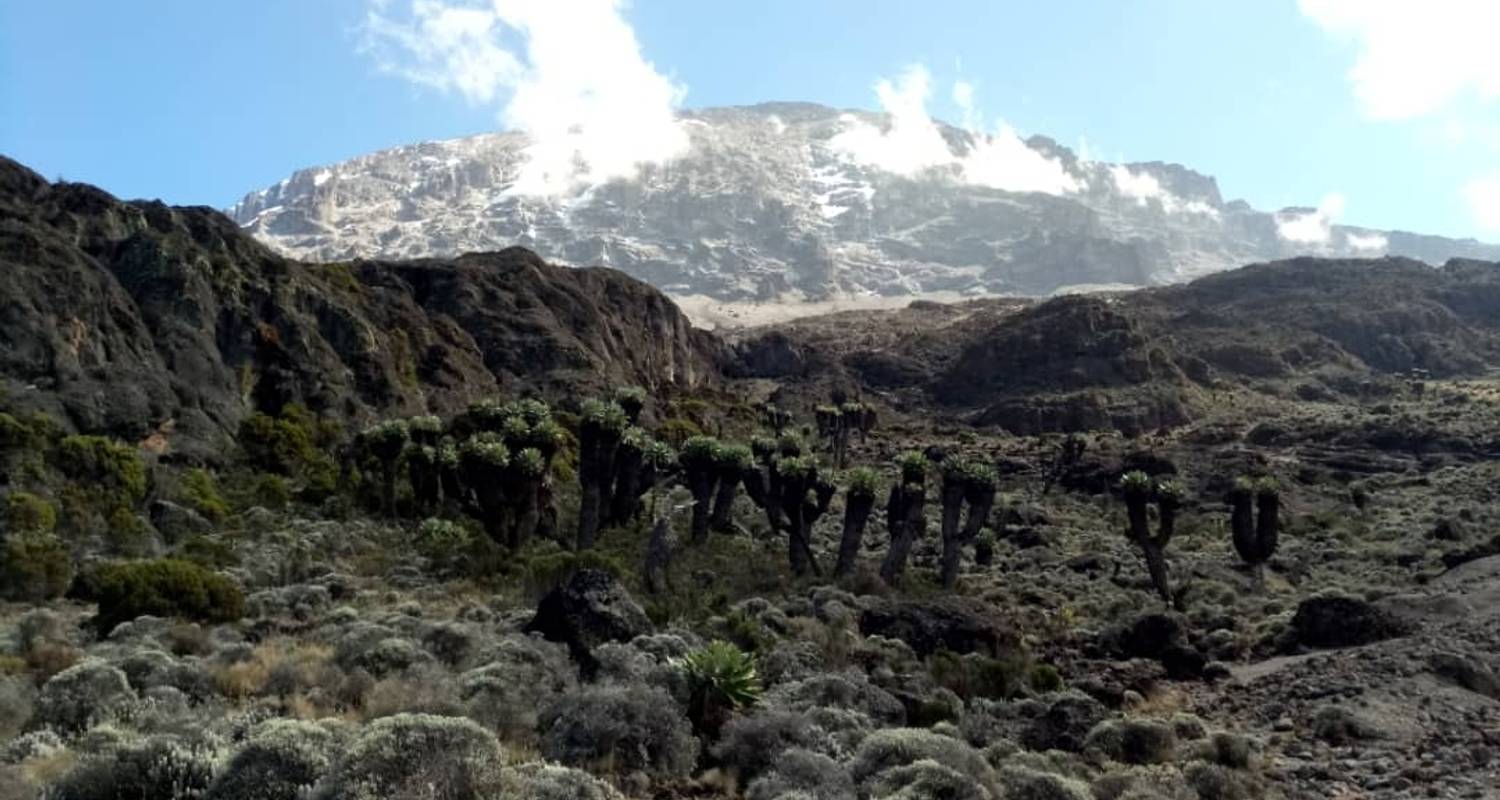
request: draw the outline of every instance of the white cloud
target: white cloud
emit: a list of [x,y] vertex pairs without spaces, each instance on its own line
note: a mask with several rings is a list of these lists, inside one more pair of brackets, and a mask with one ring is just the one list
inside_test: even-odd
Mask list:
[[972,84],[966,81],[958,80],[952,86],[952,99],[961,111],[964,129],[972,130],[978,130],[983,127],[980,115],[975,106],[975,90]]
[[1154,176],[1146,172],[1137,173],[1122,165],[1112,165],[1109,169],[1111,177],[1119,193],[1123,196],[1134,200],[1141,205],[1146,205],[1150,199],[1160,199],[1169,194]]
[[1434,113],[1472,93],[1482,100],[1500,99],[1500,57],[1496,57],[1496,31],[1500,31],[1500,2],[1484,0],[1299,0],[1300,11],[1329,33],[1354,40],[1359,53],[1348,75],[1363,111],[1370,118],[1386,120],[1414,119]]
[[981,118],[975,107],[973,85],[963,81],[955,82],[951,95],[963,114],[973,141],[967,155],[957,156],[925,108],[931,93],[931,77],[925,67],[916,64],[905,71],[895,83],[883,78],[874,86],[881,109],[889,116],[889,125],[883,129],[851,115],[844,117],[845,129],[830,140],[830,145],[858,162],[900,175],[914,176],[935,168],[947,168],[965,183],[1016,192],[1042,192],[1057,195],[1078,191],[1081,185],[1060,163],[1028,147],[1015,131],[1002,123],[991,135],[980,130]]
[[1325,196],[1316,210],[1302,213],[1278,213],[1276,216],[1278,236],[1291,243],[1325,245],[1330,242],[1332,234],[1332,225],[1343,213],[1346,201],[1343,195],[1338,193],[1330,193]]
[[1387,236],[1377,232],[1372,232],[1364,235],[1351,232],[1345,232],[1344,237],[1347,247],[1353,251],[1362,252],[1381,252],[1387,250],[1389,243]]
[[513,193],[551,196],[617,178],[634,178],[642,164],[665,162],[685,152],[689,139],[674,113],[686,91],[644,59],[632,28],[622,15],[620,0],[410,0],[407,13],[399,19],[388,14],[390,0],[370,0],[363,46],[382,70],[443,91],[457,93],[476,105],[504,101],[500,119],[506,127],[525,132],[531,138]]
[[1471,180],[1463,188],[1463,195],[1475,221],[1481,229],[1489,233],[1500,233],[1500,173]]
[[1219,214],[1218,210],[1204,201],[1198,200],[1187,201],[1163,186],[1156,177],[1147,172],[1136,172],[1123,165],[1118,164],[1109,166],[1110,178],[1119,194],[1125,198],[1133,200],[1140,206],[1149,206],[1154,200],[1166,213],[1182,213],[1195,214],[1217,218]]
[[860,162],[893,173],[910,176],[931,168],[953,163],[955,158],[935,123],[928,115],[925,106],[930,93],[930,75],[923,66],[909,67],[895,83],[883,78],[876,83],[875,89],[879,105],[890,117],[889,127],[884,130],[850,115],[844,118],[845,129],[830,139],[830,145]]
[[962,176],[967,183],[1013,192],[1035,192],[1058,195],[1076,192],[1082,188],[1079,180],[1069,173],[1060,162],[1047,157],[1027,146],[1017,133],[1007,125],[1002,124],[992,135],[975,132],[976,139],[970,154],[962,160]]

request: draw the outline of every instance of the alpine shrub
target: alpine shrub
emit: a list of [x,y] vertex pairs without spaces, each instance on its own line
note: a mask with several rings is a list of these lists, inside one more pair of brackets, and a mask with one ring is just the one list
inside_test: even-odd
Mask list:
[[217,623],[235,621],[243,615],[245,603],[244,594],[229,578],[190,562],[172,559],[108,563],[87,574],[77,588],[80,599],[97,602],[100,610],[93,623],[101,634],[106,634],[119,624],[143,615],[187,618],[195,621]]

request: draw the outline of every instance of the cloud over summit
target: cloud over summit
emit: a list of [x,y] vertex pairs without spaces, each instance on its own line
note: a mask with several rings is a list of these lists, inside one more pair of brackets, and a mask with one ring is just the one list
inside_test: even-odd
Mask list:
[[687,90],[646,61],[618,0],[489,0],[480,3],[455,0],[371,0],[363,28],[363,47],[381,70],[485,106],[503,101],[499,118],[506,127],[523,131],[532,139],[513,192],[531,195],[557,195],[612,179],[634,177],[642,164],[665,162],[687,150],[688,138],[674,114]]
[[831,145],[857,163],[910,177],[934,168],[947,168],[964,183],[1015,192],[1037,192],[1059,195],[1080,191],[1083,184],[1058,161],[1028,147],[1013,129],[1002,123],[991,133],[985,132],[975,106],[973,85],[961,81],[953,84],[953,97],[963,113],[972,145],[967,153],[957,154],[927,110],[932,84],[931,74],[922,65],[913,65],[896,80],[880,79],[874,89],[881,109],[889,116],[889,125],[882,128],[851,115],[844,118],[845,129],[830,140]]

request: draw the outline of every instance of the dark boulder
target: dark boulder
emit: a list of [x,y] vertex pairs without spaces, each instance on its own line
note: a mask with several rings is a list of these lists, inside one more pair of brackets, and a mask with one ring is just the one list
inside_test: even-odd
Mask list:
[[941,649],[957,654],[978,653],[994,657],[1015,653],[1022,647],[1018,633],[992,620],[992,613],[982,605],[954,598],[928,601],[904,600],[883,600],[866,609],[860,617],[860,632],[866,636],[877,635],[906,642],[919,656],[929,656]]
[[1410,624],[1386,611],[1358,598],[1339,595],[1325,595],[1307,598],[1300,603],[1291,623],[1291,627],[1296,643],[1306,647],[1329,648],[1358,646],[1405,635],[1411,632]]
[[733,360],[729,366],[729,371],[737,377],[756,378],[786,378],[803,376],[809,373],[811,355],[805,346],[780,331],[771,331],[754,338],[741,342],[735,349]]
[[158,499],[150,503],[148,511],[151,522],[168,544],[174,544],[195,535],[206,534],[212,530],[213,524],[196,511],[173,502]]
[[1102,703],[1086,695],[1068,694],[1054,701],[1043,714],[1033,719],[1021,733],[1020,742],[1027,749],[1040,752],[1053,749],[1079,753],[1090,730],[1109,716],[1108,710]]
[[640,635],[651,632],[652,626],[643,609],[611,574],[602,570],[586,569],[576,573],[562,586],[548,593],[541,601],[534,617],[523,630],[528,633],[539,633],[548,640],[566,644],[575,659],[587,671],[594,662],[590,651],[606,642],[626,642]]
[[1199,678],[1207,661],[1206,657],[1188,642],[1186,624],[1181,616],[1163,612],[1147,612],[1136,617],[1128,623],[1106,630],[1101,636],[1101,644],[1104,650],[1122,658],[1143,658],[1158,661],[1165,669],[1168,677],[1177,680],[1186,680]]
[[1464,689],[1500,701],[1500,679],[1493,670],[1473,657],[1450,653],[1435,653],[1429,657],[1428,665],[1432,672],[1440,678]]

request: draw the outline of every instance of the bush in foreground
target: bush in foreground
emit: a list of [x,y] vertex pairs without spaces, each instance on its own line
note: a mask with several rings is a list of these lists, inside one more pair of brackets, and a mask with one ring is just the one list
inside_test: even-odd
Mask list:
[[201,743],[190,743],[166,736],[153,736],[142,740],[129,741],[82,761],[46,792],[45,796],[51,800],[123,800],[127,798],[151,798],[155,800],[187,800],[200,797],[210,782],[215,766],[215,752]]
[[185,618],[200,622],[219,623],[237,620],[243,615],[245,603],[243,592],[228,578],[190,562],[171,559],[109,563],[86,575],[78,589],[80,599],[96,601],[100,610],[93,623],[103,636],[119,624],[143,615]]
[[660,777],[686,777],[695,765],[699,744],[688,721],[670,697],[658,689],[616,685],[589,688],[563,696],[542,714],[542,753],[548,759],[573,766],[598,768],[608,766],[621,772],[641,771]]
[[299,800],[331,766],[337,743],[333,734],[320,725],[298,720],[274,719],[256,728],[244,746],[235,754],[204,796],[206,800]]
[[453,800],[487,796],[499,786],[504,755],[495,736],[469,719],[418,714],[402,714],[378,720],[367,726],[335,769],[311,795],[318,800],[385,800],[389,798],[419,797],[434,800]]
[[72,732],[84,729],[92,722],[136,698],[124,672],[98,659],[88,659],[56,674],[43,686],[35,711],[35,721],[52,727],[61,732]]

